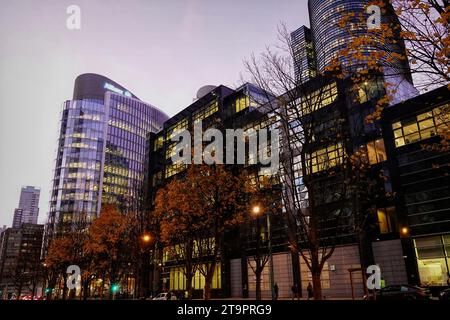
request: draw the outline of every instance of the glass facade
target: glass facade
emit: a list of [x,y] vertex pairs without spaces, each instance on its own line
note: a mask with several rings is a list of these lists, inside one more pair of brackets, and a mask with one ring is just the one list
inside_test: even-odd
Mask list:
[[434,109],[408,118],[401,121],[396,122],[391,125],[394,132],[396,147],[400,147],[429,138],[436,136],[441,131],[449,127],[450,123],[450,104],[446,104],[446,105],[434,108]]
[[309,28],[303,26],[291,33],[291,40],[292,52],[294,60],[294,71],[296,82],[305,82],[315,77],[316,75],[316,65],[314,48],[313,43],[311,37],[311,32]]
[[[82,87],[92,97],[92,92],[97,90],[96,94],[99,98],[83,98],[83,92],[76,92],[77,99],[65,102],[61,117],[61,127],[50,204],[50,208],[46,236],[68,230],[77,222],[88,223],[100,213],[101,203],[119,204],[126,205],[141,196],[144,185],[145,173],[148,154],[148,133],[160,131],[167,116],[156,108],[133,97],[123,95],[109,91],[103,83],[114,83],[110,80],[98,75],[84,75],[77,78],[76,89]],[[92,83],[102,83],[92,89]],[[120,87],[115,83],[114,88]],[[102,93],[104,98],[100,99]]]
[[[333,59],[337,58],[343,67],[358,67],[358,65],[363,64],[365,59],[359,61],[354,58],[350,60],[349,56],[337,56],[340,51],[346,48],[348,43],[355,37],[373,37],[367,30],[366,18],[362,19],[360,17],[369,17],[366,13],[366,7],[372,2],[369,0],[309,0],[308,4],[310,16],[310,21],[312,37],[315,49],[317,65],[317,70],[323,72]],[[373,52],[378,51],[385,50],[385,54],[383,58],[383,66],[395,69],[399,69],[404,72],[410,69],[407,62],[397,59],[392,53],[397,53],[404,54],[404,44],[398,41],[391,43],[378,43],[375,45],[366,45],[361,47],[360,54],[367,57]],[[386,13],[382,12],[381,19],[383,23],[398,24],[398,19],[390,5],[384,7]],[[339,21],[343,18],[345,14],[351,14],[345,27],[339,26]],[[406,80],[411,81],[410,76],[405,75]]]
[[450,261],[450,234],[446,234],[444,235],[434,236],[418,238],[414,239],[414,244],[421,285],[428,286],[443,286],[447,285],[447,280],[450,275],[450,269],[449,265]]

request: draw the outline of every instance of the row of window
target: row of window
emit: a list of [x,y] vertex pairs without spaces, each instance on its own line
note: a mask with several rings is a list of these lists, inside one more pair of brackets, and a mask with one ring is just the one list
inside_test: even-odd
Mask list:
[[329,105],[335,101],[338,97],[338,93],[337,84],[334,82],[310,93],[305,96],[300,98],[299,101],[302,113],[303,116],[316,111],[324,107]]
[[207,118],[215,113],[219,110],[217,101],[214,101],[197,111],[193,113],[193,119],[194,123],[200,122],[201,121]]
[[412,143],[435,136],[440,133],[438,132],[445,127],[450,125],[450,104],[448,104],[407,119],[393,123],[392,126],[394,133],[396,147],[400,147]]
[[342,144],[338,143],[319,150],[313,152],[307,156],[307,165],[311,165],[310,173],[316,173],[322,171],[327,170],[336,166],[343,163],[344,151]]

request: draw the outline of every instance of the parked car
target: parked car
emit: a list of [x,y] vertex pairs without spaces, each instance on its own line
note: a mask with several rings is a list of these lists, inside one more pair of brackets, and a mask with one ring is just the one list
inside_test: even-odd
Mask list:
[[164,292],[159,294],[155,297],[154,296],[153,300],[177,300],[176,294],[172,292]]
[[380,300],[431,300],[431,295],[428,289],[422,288],[417,286],[405,285],[395,285],[393,286],[388,286],[380,290],[377,294],[377,299]]
[[448,289],[446,289],[440,292],[439,297],[440,300],[449,301],[450,301],[450,288]]

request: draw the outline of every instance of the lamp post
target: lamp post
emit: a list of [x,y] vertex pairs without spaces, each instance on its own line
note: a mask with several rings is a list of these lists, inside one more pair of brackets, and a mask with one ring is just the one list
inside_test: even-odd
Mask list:
[[[272,252],[272,244],[271,225],[270,216],[267,212],[266,215],[266,221],[268,236],[268,245],[269,263],[270,281],[272,300],[276,299],[275,298],[274,283],[273,257]],[[258,205],[256,205],[252,207],[252,213],[256,218],[259,218],[262,214],[262,208]],[[257,219],[257,232],[261,232],[259,230],[259,220]]]
[[137,276],[139,277],[138,281],[139,285],[138,296],[145,296],[147,293],[149,289],[148,281],[149,265],[149,247],[151,243],[152,243],[154,239],[153,235],[147,232],[146,232],[142,234],[140,238],[142,245],[144,256],[143,260],[140,265],[143,265],[143,273],[142,275],[139,271]]

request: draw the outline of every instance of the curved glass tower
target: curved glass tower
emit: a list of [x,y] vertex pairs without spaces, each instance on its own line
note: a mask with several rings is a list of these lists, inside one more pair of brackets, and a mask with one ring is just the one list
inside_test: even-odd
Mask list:
[[[360,16],[367,17],[366,9],[372,0],[308,0],[308,4],[310,17],[311,31],[316,53],[317,67],[318,71],[324,71],[324,68],[335,58],[339,51],[345,48],[347,43],[355,36],[360,37],[367,35],[367,37],[374,37],[368,32],[366,24],[362,25]],[[395,58],[393,62],[384,61],[383,65],[398,70],[400,70],[408,82],[412,82],[409,65],[406,60],[401,61]],[[395,25],[399,23],[395,12],[390,4],[385,5],[386,12],[381,14],[382,23],[387,23]],[[406,55],[404,43],[398,41],[395,43],[380,43],[379,46],[384,47],[387,53],[393,52]],[[349,21],[358,27],[351,27],[351,35],[348,31],[350,27],[343,27],[339,26],[339,22],[343,15],[351,13],[354,14],[354,18],[350,17]],[[337,57],[344,67],[349,67],[358,66],[358,61],[351,60],[347,57]],[[380,50],[376,48],[367,46],[360,52],[364,55],[369,55],[371,51]],[[389,73],[388,69],[385,73]]]
[[79,223],[88,223],[95,217],[99,215],[102,204],[116,204],[122,206],[129,206],[138,201],[144,187],[146,166],[148,154],[147,141],[149,133],[159,131],[168,116],[154,106],[141,101],[126,89],[106,77],[95,74],[83,74],[76,78],[73,99],[64,103],[61,118],[61,126],[51,196],[46,238],[62,233],[73,228]]

